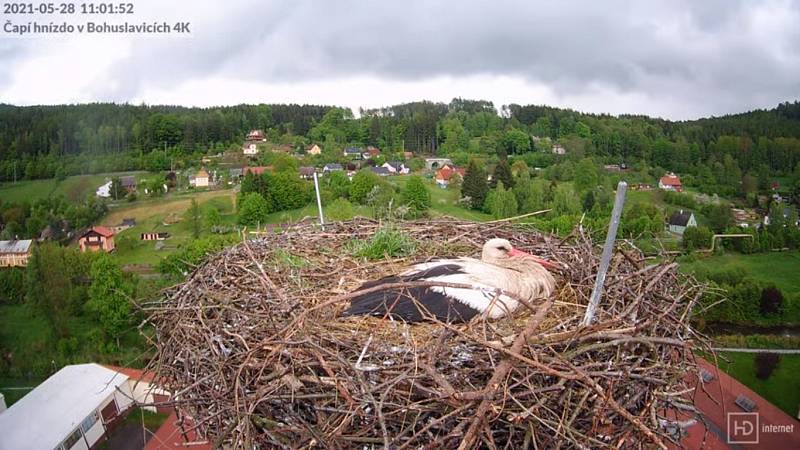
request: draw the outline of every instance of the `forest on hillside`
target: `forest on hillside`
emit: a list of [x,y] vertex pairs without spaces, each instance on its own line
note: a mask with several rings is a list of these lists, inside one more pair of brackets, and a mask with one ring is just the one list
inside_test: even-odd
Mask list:
[[[241,143],[249,129],[264,129],[270,141],[299,147],[316,142],[332,156],[348,145],[374,145],[390,152],[411,151],[418,154],[449,156],[458,164],[466,164],[472,156],[518,155],[532,166],[547,166],[556,161],[549,149],[554,142],[564,146],[574,161],[588,156],[605,163],[641,164],[691,175],[721,195],[732,194],[743,175],[750,174],[757,179],[790,175],[800,161],[800,102],[783,103],[772,109],[680,122],[642,116],[587,114],[572,110],[533,105],[504,105],[498,110],[490,101],[455,99],[448,104],[424,101],[360,111],[358,118],[347,108],[310,105],[244,105],[211,108],[102,104],[18,107],[0,104],[0,181],[46,178],[62,175],[141,169],[153,170],[168,168],[167,150],[172,157],[203,154]],[[715,186],[720,172],[732,181],[730,186]]]

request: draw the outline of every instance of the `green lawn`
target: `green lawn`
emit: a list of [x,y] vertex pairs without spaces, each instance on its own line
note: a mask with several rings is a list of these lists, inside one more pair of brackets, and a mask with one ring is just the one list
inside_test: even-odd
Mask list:
[[72,201],[78,201],[83,199],[88,195],[95,193],[98,187],[105,183],[106,179],[112,176],[122,176],[142,172],[128,172],[122,173],[71,176],[60,182],[54,179],[34,180],[25,180],[14,183],[6,183],[0,184],[0,196],[4,201],[15,202],[30,202],[56,195],[62,195]]
[[[467,209],[457,204],[461,194],[457,188],[448,188],[444,189],[440,187],[432,180],[426,180],[426,186],[431,195],[432,203],[430,213],[432,217],[443,216],[450,216],[461,219],[476,221],[487,221],[492,219],[491,215],[479,211]],[[403,188],[408,180],[409,176],[397,176],[389,178],[389,181],[400,189]]]
[[761,380],[756,377],[755,362],[756,354],[746,353],[721,353],[717,355],[730,361],[724,361],[720,358],[718,362],[720,368],[794,418],[800,405],[800,377],[796,374],[800,373],[800,355],[782,355],[777,368],[767,380]]
[[800,252],[774,252],[746,255],[730,252],[720,256],[711,256],[705,257],[699,256],[697,260],[693,262],[681,264],[681,269],[687,272],[691,272],[702,266],[717,269],[741,267],[753,278],[762,282],[774,284],[785,293],[796,294],[800,293]]
[[[183,217],[191,203],[191,199],[195,199],[203,212],[215,207],[220,213],[225,224],[235,224],[235,217],[232,191],[202,191],[187,195],[157,199],[152,199],[127,205],[116,210],[103,221],[105,225],[114,225],[129,217],[136,219],[136,226],[116,234],[115,241],[117,248],[114,255],[122,265],[133,264],[148,264],[154,267],[166,256],[173,252],[182,244],[186,243],[192,239],[192,224]],[[163,250],[156,250],[156,241],[142,241],[140,237],[142,232],[170,232],[170,238],[163,241]],[[165,218],[179,218],[178,222],[165,225]],[[201,217],[202,225],[205,231],[204,217]]]
[[29,378],[0,377],[0,392],[4,396],[5,404],[9,407],[20,399],[43,381],[45,380],[37,377]]

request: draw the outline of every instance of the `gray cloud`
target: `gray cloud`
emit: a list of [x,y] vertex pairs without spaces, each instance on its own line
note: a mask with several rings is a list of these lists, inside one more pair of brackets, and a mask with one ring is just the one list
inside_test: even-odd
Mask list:
[[[103,99],[129,100],[146,88],[171,88],[190,80],[214,77],[268,83],[306,82],[367,75],[389,81],[418,81],[440,76],[461,77],[479,75],[519,77],[533,84],[545,85],[561,98],[589,95],[599,89],[614,95],[638,95],[650,102],[685,103],[685,107],[666,111],[676,117],[729,113],[756,107],[769,107],[780,101],[794,99],[800,91],[800,3],[788,1],[755,2],[719,0],[699,2],[690,0],[643,2],[617,0],[600,2],[466,1],[462,0],[383,2],[349,0],[331,1],[272,1],[268,5],[252,0],[222,4],[216,1],[192,2],[194,36],[186,39],[159,38],[136,41],[131,54],[117,63],[106,78],[119,82],[98,85],[93,95]],[[600,111],[611,109],[600,105],[572,105]],[[163,8],[153,12],[154,17],[176,10]]]

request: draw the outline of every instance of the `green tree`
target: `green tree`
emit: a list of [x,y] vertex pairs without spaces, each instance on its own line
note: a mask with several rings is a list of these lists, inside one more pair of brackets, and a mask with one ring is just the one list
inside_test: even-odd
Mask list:
[[516,198],[513,191],[505,189],[502,181],[497,183],[497,187],[490,192],[486,199],[486,209],[494,218],[499,219],[515,216],[517,213],[518,207]]
[[259,194],[254,191],[243,196],[240,204],[239,205],[239,212],[238,223],[245,225],[257,225],[265,223],[266,220],[270,212],[269,206],[265,199]]
[[205,216],[205,222],[206,226],[210,229],[214,227],[220,226],[222,223],[222,217],[218,209],[213,206],[206,211]]
[[720,205],[710,205],[707,209],[708,222],[711,229],[717,233],[721,233],[725,231],[726,228],[730,227],[733,223],[733,217],[731,207],[728,205],[718,204]]
[[506,158],[501,158],[495,167],[492,179],[492,187],[496,187],[499,182],[502,182],[505,187],[513,188],[513,181],[512,172],[510,167]]
[[355,208],[346,198],[338,197],[325,208],[325,215],[326,221],[338,221],[349,220],[355,216]]
[[378,176],[366,169],[364,169],[354,174],[350,187],[349,196],[352,201],[363,204],[366,204],[368,195],[379,182]]
[[348,198],[350,187],[350,181],[344,171],[332,171],[326,178],[326,185],[334,198]]
[[557,215],[572,215],[579,214],[581,210],[581,205],[578,197],[570,185],[562,183],[557,185],[554,193],[553,206],[553,212]]
[[505,147],[509,153],[516,154],[524,153],[530,151],[530,139],[527,133],[518,129],[512,128],[504,135],[503,142]]
[[108,254],[101,254],[92,264],[90,273],[91,283],[89,290],[89,298],[85,306],[87,311],[95,315],[98,319],[104,332],[109,336],[119,340],[119,336],[132,321],[132,305],[130,299],[132,292],[131,284],[125,280],[121,268]]
[[485,200],[488,193],[489,189],[485,173],[475,160],[471,160],[465,172],[464,179],[461,188],[461,198],[469,198],[471,208],[476,209],[482,208]]
[[185,213],[185,217],[191,227],[193,239],[199,238],[202,230],[202,215],[201,210],[198,204],[194,198],[192,198],[190,206]]
[[410,176],[402,192],[402,201],[412,209],[417,214],[425,213],[431,207],[431,196],[422,178],[418,176]]
[[112,183],[110,187],[110,193],[111,197],[115,200],[119,200],[125,197],[127,193],[126,189],[122,187],[121,181],[119,177],[114,177],[111,181]]
[[575,169],[574,176],[574,182],[575,190],[579,193],[583,193],[593,189],[599,184],[599,174],[596,166],[591,158],[585,158],[579,161]]

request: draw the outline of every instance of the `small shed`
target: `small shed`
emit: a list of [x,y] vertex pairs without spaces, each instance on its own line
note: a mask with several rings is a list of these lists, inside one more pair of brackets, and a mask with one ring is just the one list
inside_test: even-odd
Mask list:
[[171,235],[167,232],[145,232],[140,235],[142,241],[162,241],[168,239]]

